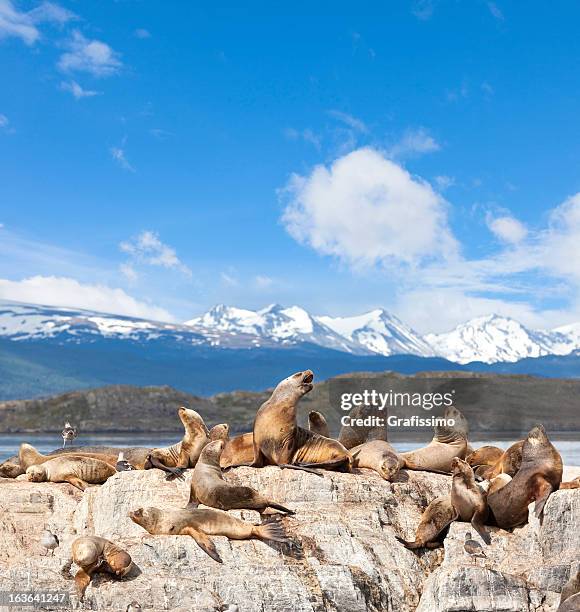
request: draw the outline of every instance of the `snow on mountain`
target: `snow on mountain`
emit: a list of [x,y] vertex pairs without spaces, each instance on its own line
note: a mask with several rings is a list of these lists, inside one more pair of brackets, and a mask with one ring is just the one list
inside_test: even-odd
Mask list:
[[396,354],[413,354],[423,356],[434,356],[436,351],[416,332],[406,325],[396,317],[383,309],[377,309],[358,316],[336,318],[325,316],[318,317],[319,321],[346,338],[366,348],[371,352],[386,356]]
[[284,307],[274,304],[257,311],[249,310],[226,306],[222,304],[214,307],[202,316],[189,320],[185,324],[200,329],[204,329],[208,331],[223,331],[233,335],[238,334],[244,334],[255,338],[255,344],[260,341],[271,341],[283,344],[294,344],[300,342],[307,342],[333,349],[351,353],[368,353],[365,349],[357,343],[349,340],[312,316],[305,310],[299,306]]
[[476,318],[460,325],[450,332],[441,334],[430,334],[424,337],[441,356],[457,363],[467,363],[473,361],[481,361],[486,363],[505,362],[514,362],[527,357],[538,357],[552,354],[561,355],[568,354],[580,346],[580,325],[567,327],[576,329],[577,337],[574,343],[573,330],[564,328],[552,331],[541,331],[528,329],[513,319],[496,315],[490,315]]

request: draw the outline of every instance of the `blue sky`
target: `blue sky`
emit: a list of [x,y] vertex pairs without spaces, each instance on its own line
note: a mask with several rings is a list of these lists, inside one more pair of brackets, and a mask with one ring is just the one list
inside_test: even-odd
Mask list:
[[156,318],[185,320],[220,302],[256,309],[272,302],[301,305],[317,314],[348,315],[383,306],[424,332],[445,330],[473,316],[496,312],[514,317],[533,327],[551,327],[580,320],[580,123],[580,40],[577,34],[580,8],[576,3],[441,1],[354,4],[344,2],[294,3],[283,8],[266,3],[196,3],[143,1],[23,2],[0,0],[0,158],[0,297],[100,309]]

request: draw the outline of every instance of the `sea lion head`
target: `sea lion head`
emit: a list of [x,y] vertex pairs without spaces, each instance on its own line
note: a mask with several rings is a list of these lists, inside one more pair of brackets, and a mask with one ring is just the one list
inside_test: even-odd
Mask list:
[[532,428],[532,430],[528,433],[527,440],[528,443],[534,446],[542,445],[549,442],[545,429],[543,425],[539,424]]
[[178,408],[178,415],[186,431],[190,433],[197,432],[202,432],[209,436],[209,433],[202,417],[194,410],[183,407]]
[[310,370],[305,370],[294,374],[281,381],[276,387],[272,396],[279,400],[287,399],[296,401],[312,390],[313,386],[312,382],[314,378],[314,373]]
[[215,425],[210,431],[209,436],[211,441],[222,440],[229,440],[229,424],[225,423]]
[[454,457],[451,462],[451,470],[452,476],[467,476],[473,473],[472,469],[467,462],[458,457]]
[[47,476],[46,470],[43,465],[35,465],[28,467],[26,471],[27,479],[32,482],[42,482],[46,480]]
[[380,462],[378,470],[380,474],[385,480],[390,481],[395,477],[400,470],[401,466],[401,463],[398,458],[394,455],[389,454]]
[[115,552],[107,556],[107,562],[112,572],[116,575],[122,577],[128,574],[132,567],[132,561],[130,555],[123,550],[117,549]]
[[316,411],[310,411],[309,416],[309,422],[316,426],[326,425],[326,420],[324,416],[320,412]]
[[216,440],[211,442],[204,447],[201,453],[199,460],[202,463],[206,463],[215,465],[219,466],[220,462],[220,458],[225,444],[224,440]]
[[445,410],[443,417],[446,421],[446,425],[439,425],[435,426],[435,435],[438,440],[442,442],[451,442],[460,439],[468,439],[469,429],[467,421],[461,411],[454,406],[448,406]]

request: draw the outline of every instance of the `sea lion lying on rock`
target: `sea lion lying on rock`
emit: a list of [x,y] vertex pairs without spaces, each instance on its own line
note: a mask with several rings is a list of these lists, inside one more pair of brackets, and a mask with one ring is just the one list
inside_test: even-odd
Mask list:
[[317,434],[298,426],[297,421],[297,406],[300,399],[312,390],[314,374],[310,369],[289,376],[278,384],[270,397],[258,410],[253,426],[253,443],[254,455],[251,467],[261,467],[265,465],[276,465],[309,471],[313,467],[350,470],[352,459],[347,449],[337,441]]
[[522,457],[522,453],[524,442],[523,440],[513,444],[505,451],[499,457],[495,462],[490,465],[482,465],[476,469],[476,474],[485,479],[491,480],[500,474],[504,473],[513,477],[521,467]]
[[255,525],[241,520],[223,511],[214,509],[169,509],[163,510],[153,507],[138,509],[128,513],[129,518],[153,535],[190,535],[200,547],[213,559],[218,562],[222,562],[213,542],[208,536],[213,535],[220,535],[235,540],[256,539],[286,543],[290,543],[283,526],[279,521],[271,521],[259,525]]
[[521,468],[508,483],[500,489],[488,494],[488,503],[498,526],[504,529],[511,529],[527,522],[528,514],[528,505],[534,500],[536,517],[541,518],[544,506],[550,494],[559,488],[561,482],[563,469],[562,460],[560,454],[550,442],[542,425],[532,428],[523,445]]
[[461,411],[451,406],[446,408],[443,417],[447,424],[435,426],[433,439],[427,446],[414,451],[405,452],[400,454],[405,463],[404,467],[408,469],[450,473],[452,460],[456,457],[464,458],[467,450],[468,424]]
[[502,456],[504,453],[503,449],[493,446],[483,446],[467,454],[466,459],[467,463],[473,468],[476,468],[480,466],[494,466]]
[[119,577],[125,576],[132,568],[133,564],[130,556],[127,552],[108,540],[97,536],[78,537],[72,544],[72,559],[80,568],[74,577],[81,601],[94,573],[99,572],[107,572]]
[[145,469],[158,468],[174,476],[181,476],[185,469],[194,467],[203,448],[210,441],[209,433],[201,416],[196,411],[182,407],[178,411],[178,415],[185,429],[184,437],[180,442],[168,447],[152,449],[145,464]]
[[471,523],[474,528],[482,538],[487,545],[491,543],[490,536],[484,525],[488,516],[488,510],[485,493],[480,488],[475,481],[473,470],[466,461],[457,457],[452,460],[452,475],[451,502],[458,514],[459,520]]
[[[20,445],[19,454],[19,461],[20,465],[24,470],[33,465],[40,465],[56,457],[53,455],[44,455],[37,451],[32,445],[25,443]],[[87,457],[100,460],[115,467],[117,456],[98,453],[78,452],[66,454],[69,457]]]
[[352,468],[366,468],[374,470],[383,478],[388,481],[391,481],[405,464],[403,460],[389,443],[382,440],[373,440],[350,449],[353,460]]
[[422,514],[420,522],[417,528],[414,542],[407,541],[395,535],[396,539],[409,549],[428,548],[437,548],[441,546],[447,530],[448,526],[458,517],[458,513],[452,504],[450,495],[445,495],[437,498],[430,503]]
[[103,461],[88,457],[60,456],[49,460],[40,465],[30,466],[26,471],[27,479],[32,482],[67,482],[84,492],[88,484],[102,484],[111,476],[116,473],[116,469]]
[[251,487],[233,485],[224,480],[220,466],[220,456],[224,446],[223,439],[209,443],[203,450],[193,471],[188,509],[196,507],[198,503],[223,510],[242,509],[252,509],[262,513],[268,508],[272,508],[288,514],[294,514],[293,511],[264,497]]

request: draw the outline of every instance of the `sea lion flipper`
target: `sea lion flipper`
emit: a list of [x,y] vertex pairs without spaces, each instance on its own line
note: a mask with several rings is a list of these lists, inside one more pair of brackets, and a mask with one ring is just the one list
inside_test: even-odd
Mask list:
[[83,491],[88,487],[88,483],[74,476],[70,475],[65,478],[65,481],[72,485],[73,486]]
[[86,589],[91,581],[91,577],[89,573],[85,572],[83,569],[79,569],[75,576],[74,580],[79,593],[79,597],[82,602]]
[[422,544],[416,541],[411,542],[404,539],[398,536],[395,536],[396,540],[400,542],[402,544],[408,549],[413,550],[421,547],[423,545]]
[[273,502],[268,502],[268,507],[278,510],[287,514],[294,515],[296,511],[293,511],[280,504]]
[[311,468],[306,466],[307,465],[293,464],[279,464],[279,467],[282,468],[292,469],[304,471],[321,477],[324,475],[319,471]]
[[535,505],[534,509],[535,515],[538,519],[542,519],[544,507],[552,491],[552,487],[548,486],[547,492],[539,498],[535,499]]
[[197,530],[190,526],[183,528],[180,533],[182,535],[189,535],[195,540],[199,547],[207,553],[211,558],[220,563],[224,563],[223,562],[217,550],[213,541],[204,533]]
[[348,468],[348,460],[344,458],[339,458],[339,459],[323,462],[316,463],[312,462],[300,462],[293,465],[295,465],[304,468],[312,468],[331,469],[335,469],[344,465]]
[[471,524],[480,536],[487,546],[491,544],[491,539],[490,535],[488,531],[485,527],[481,514],[476,512],[471,520]]

